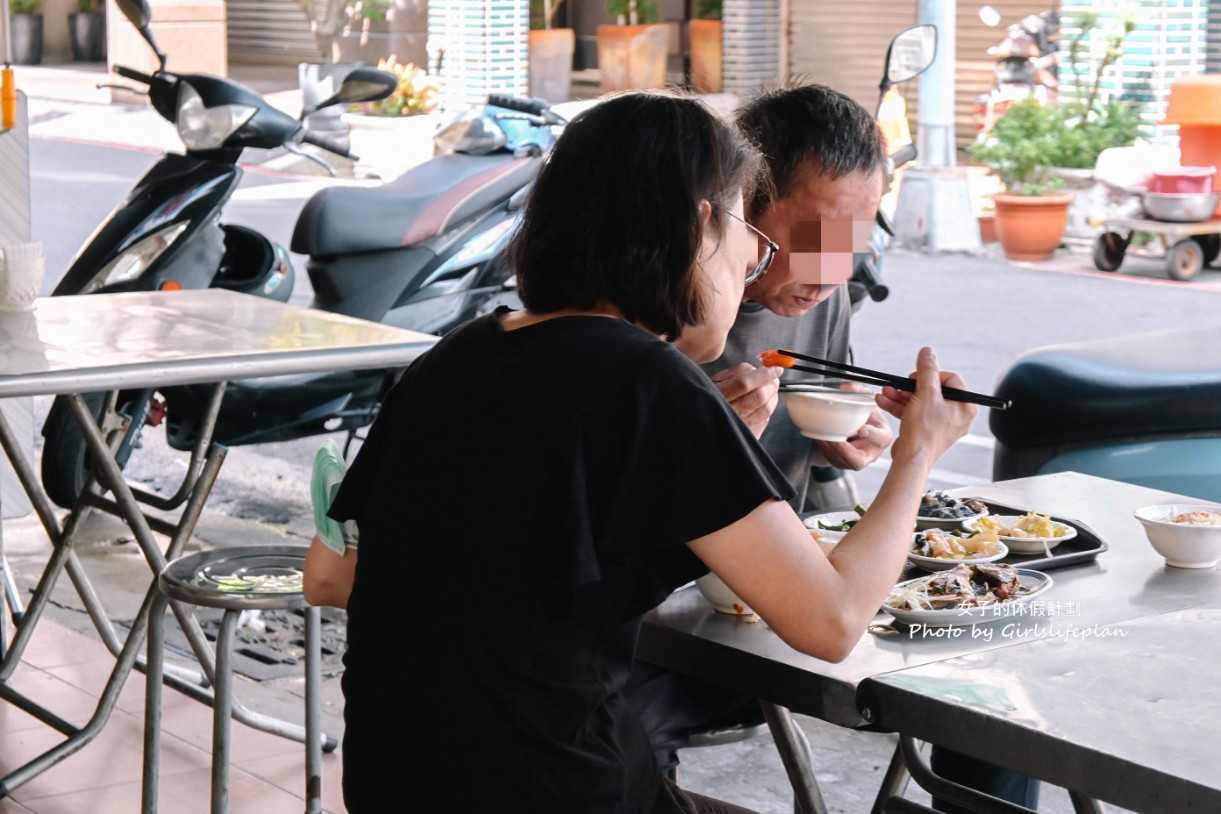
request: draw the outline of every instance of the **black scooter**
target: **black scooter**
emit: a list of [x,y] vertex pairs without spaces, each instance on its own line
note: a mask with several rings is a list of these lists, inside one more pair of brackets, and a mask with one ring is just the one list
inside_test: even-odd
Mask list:
[[[508,238],[516,214],[562,119],[540,101],[492,97],[486,107],[454,121],[436,136],[447,151],[378,188],[331,187],[313,195],[299,216],[291,247],[309,258],[307,269],[315,295],[311,307],[438,335],[495,306],[497,297],[512,296],[512,276],[495,258]],[[148,29],[149,9],[145,0],[119,0],[119,7],[157,54],[161,67],[151,75],[116,66],[117,74],[145,86],[156,112],[176,125],[186,147],[185,155],[167,154],[147,173],[78,254],[52,296],[170,288],[222,287],[287,302],[295,279],[289,253],[254,230],[221,222],[222,209],[243,174],[237,160],[246,147],[300,149],[306,143],[351,159],[348,149],[305,131],[304,117],[325,107],[386,98],[397,85],[393,74],[363,68],[349,73],[334,96],[292,117],[270,106],[257,92],[222,77],[171,74]],[[370,423],[398,371],[388,370],[231,382],[216,423],[215,441],[229,446],[287,440],[347,429],[350,436]],[[100,423],[119,434],[116,458],[124,466],[144,427],[165,422],[170,446],[190,450],[205,412],[206,394],[195,386],[164,389],[91,394],[87,398]],[[56,400],[43,427],[42,482],[52,500],[65,508],[74,504],[90,471],[87,449],[65,405]]]

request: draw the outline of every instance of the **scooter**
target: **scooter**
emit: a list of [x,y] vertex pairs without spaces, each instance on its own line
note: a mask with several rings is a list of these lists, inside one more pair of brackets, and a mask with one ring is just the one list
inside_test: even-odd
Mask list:
[[[443,333],[475,315],[494,297],[511,291],[510,273],[492,259],[506,240],[516,214],[562,119],[539,101],[496,97],[485,108],[456,119],[436,136],[445,151],[389,183],[373,188],[330,187],[311,198],[299,216],[292,242],[293,250],[310,256],[307,269],[315,293],[311,307],[431,333]],[[304,130],[305,117],[326,106],[381,99],[393,92],[397,78],[385,72],[358,68],[346,77],[333,97],[303,111],[299,119],[277,110],[251,90],[221,77],[171,74],[148,29],[149,11],[145,0],[120,0],[119,6],[155,52],[161,66],[151,75],[117,65],[116,74],[146,86],[156,112],[177,126],[186,147],[185,155],[167,154],[146,175],[79,252],[53,296],[170,288],[222,287],[288,301],[295,277],[288,253],[254,230],[221,222],[222,209],[240,179],[239,157],[244,147],[283,148],[304,154],[303,143],[351,158],[348,149]],[[346,429],[351,434],[370,423],[397,370],[232,382],[227,389],[215,430],[216,441],[229,446],[287,440]],[[168,444],[177,449],[191,449],[207,400],[197,387],[150,391],[91,394],[88,399],[101,425],[115,429],[118,463],[125,465],[145,426],[166,423]],[[64,404],[54,402],[43,428],[42,482],[52,500],[64,507],[74,505],[90,471],[87,450]]]
[[[996,45],[989,48],[988,53],[994,61],[993,67],[994,81],[991,90],[977,99],[973,109],[980,140],[986,138],[994,124],[1014,102],[1033,96],[1043,104],[1056,100],[1058,93],[1058,68],[1057,37],[1059,26],[1059,14],[1054,8],[1039,14],[1029,15],[1007,27],[1006,36]],[[1000,14],[992,5],[984,5],[978,13],[982,22],[991,27],[999,26],[1003,20]]]
[[1011,410],[990,412],[990,428],[996,439],[992,477],[999,480],[1065,471],[1075,471],[1214,501],[1221,501],[1221,349],[1221,328],[1161,331],[1035,348],[1016,359],[1002,376],[995,394],[1013,401]]

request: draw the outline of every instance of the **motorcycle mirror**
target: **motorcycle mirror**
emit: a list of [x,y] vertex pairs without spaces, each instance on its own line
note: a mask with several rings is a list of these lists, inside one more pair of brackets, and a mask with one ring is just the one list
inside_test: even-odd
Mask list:
[[1002,17],[998,10],[993,5],[983,5],[979,11],[979,17],[983,24],[990,27],[995,27],[1001,24]]
[[356,68],[347,74],[334,95],[302,111],[301,119],[321,109],[337,104],[350,104],[373,101],[386,98],[397,89],[398,79],[395,74],[385,71],[368,68]]
[[888,49],[886,59],[886,72],[882,85],[882,94],[892,85],[910,80],[926,70],[935,59],[937,48],[937,28],[930,24],[923,24],[906,29],[895,36]]
[[151,10],[147,0],[116,0],[116,4],[123,14],[139,32],[142,37],[150,46],[159,60],[160,68],[164,70],[166,62],[166,57],[158,48],[149,29],[151,21]]

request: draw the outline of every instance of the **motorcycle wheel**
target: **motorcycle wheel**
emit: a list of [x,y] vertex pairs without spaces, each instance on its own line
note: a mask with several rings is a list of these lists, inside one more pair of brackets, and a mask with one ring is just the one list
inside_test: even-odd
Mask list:
[[[85,441],[64,397],[55,397],[43,428],[44,442],[41,465],[41,482],[48,496],[57,506],[69,509],[75,504],[82,491],[91,466],[91,459]],[[106,393],[84,393],[84,399],[95,419],[99,421],[106,398]]]
[[[83,435],[64,397],[57,397],[53,402],[43,429],[44,440],[41,468],[41,480],[48,497],[61,508],[69,509],[74,506],[83,490],[92,467],[91,457]],[[120,468],[124,468],[132,450],[138,445],[140,435],[149,412],[153,390],[120,392],[116,411],[133,416],[132,426],[116,451],[115,458]],[[101,425],[108,392],[83,394],[86,405],[97,422]]]

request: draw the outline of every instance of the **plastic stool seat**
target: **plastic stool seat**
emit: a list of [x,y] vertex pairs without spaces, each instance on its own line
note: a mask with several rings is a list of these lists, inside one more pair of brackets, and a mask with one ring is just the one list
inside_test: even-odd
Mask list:
[[[160,573],[150,615],[148,639],[143,796],[142,811],[148,814],[157,811],[161,699],[164,650],[164,619],[166,607],[171,600],[192,605],[218,608],[224,611],[215,644],[211,806],[211,814],[224,814],[228,809],[229,733],[234,704],[232,693],[232,644],[241,611],[305,609],[305,679],[306,813],[321,813],[321,753],[325,745],[328,751],[338,744],[321,732],[320,610],[306,602],[303,593],[303,572],[307,546],[247,546],[201,552],[174,559]],[[277,734],[301,738],[277,728]]]

